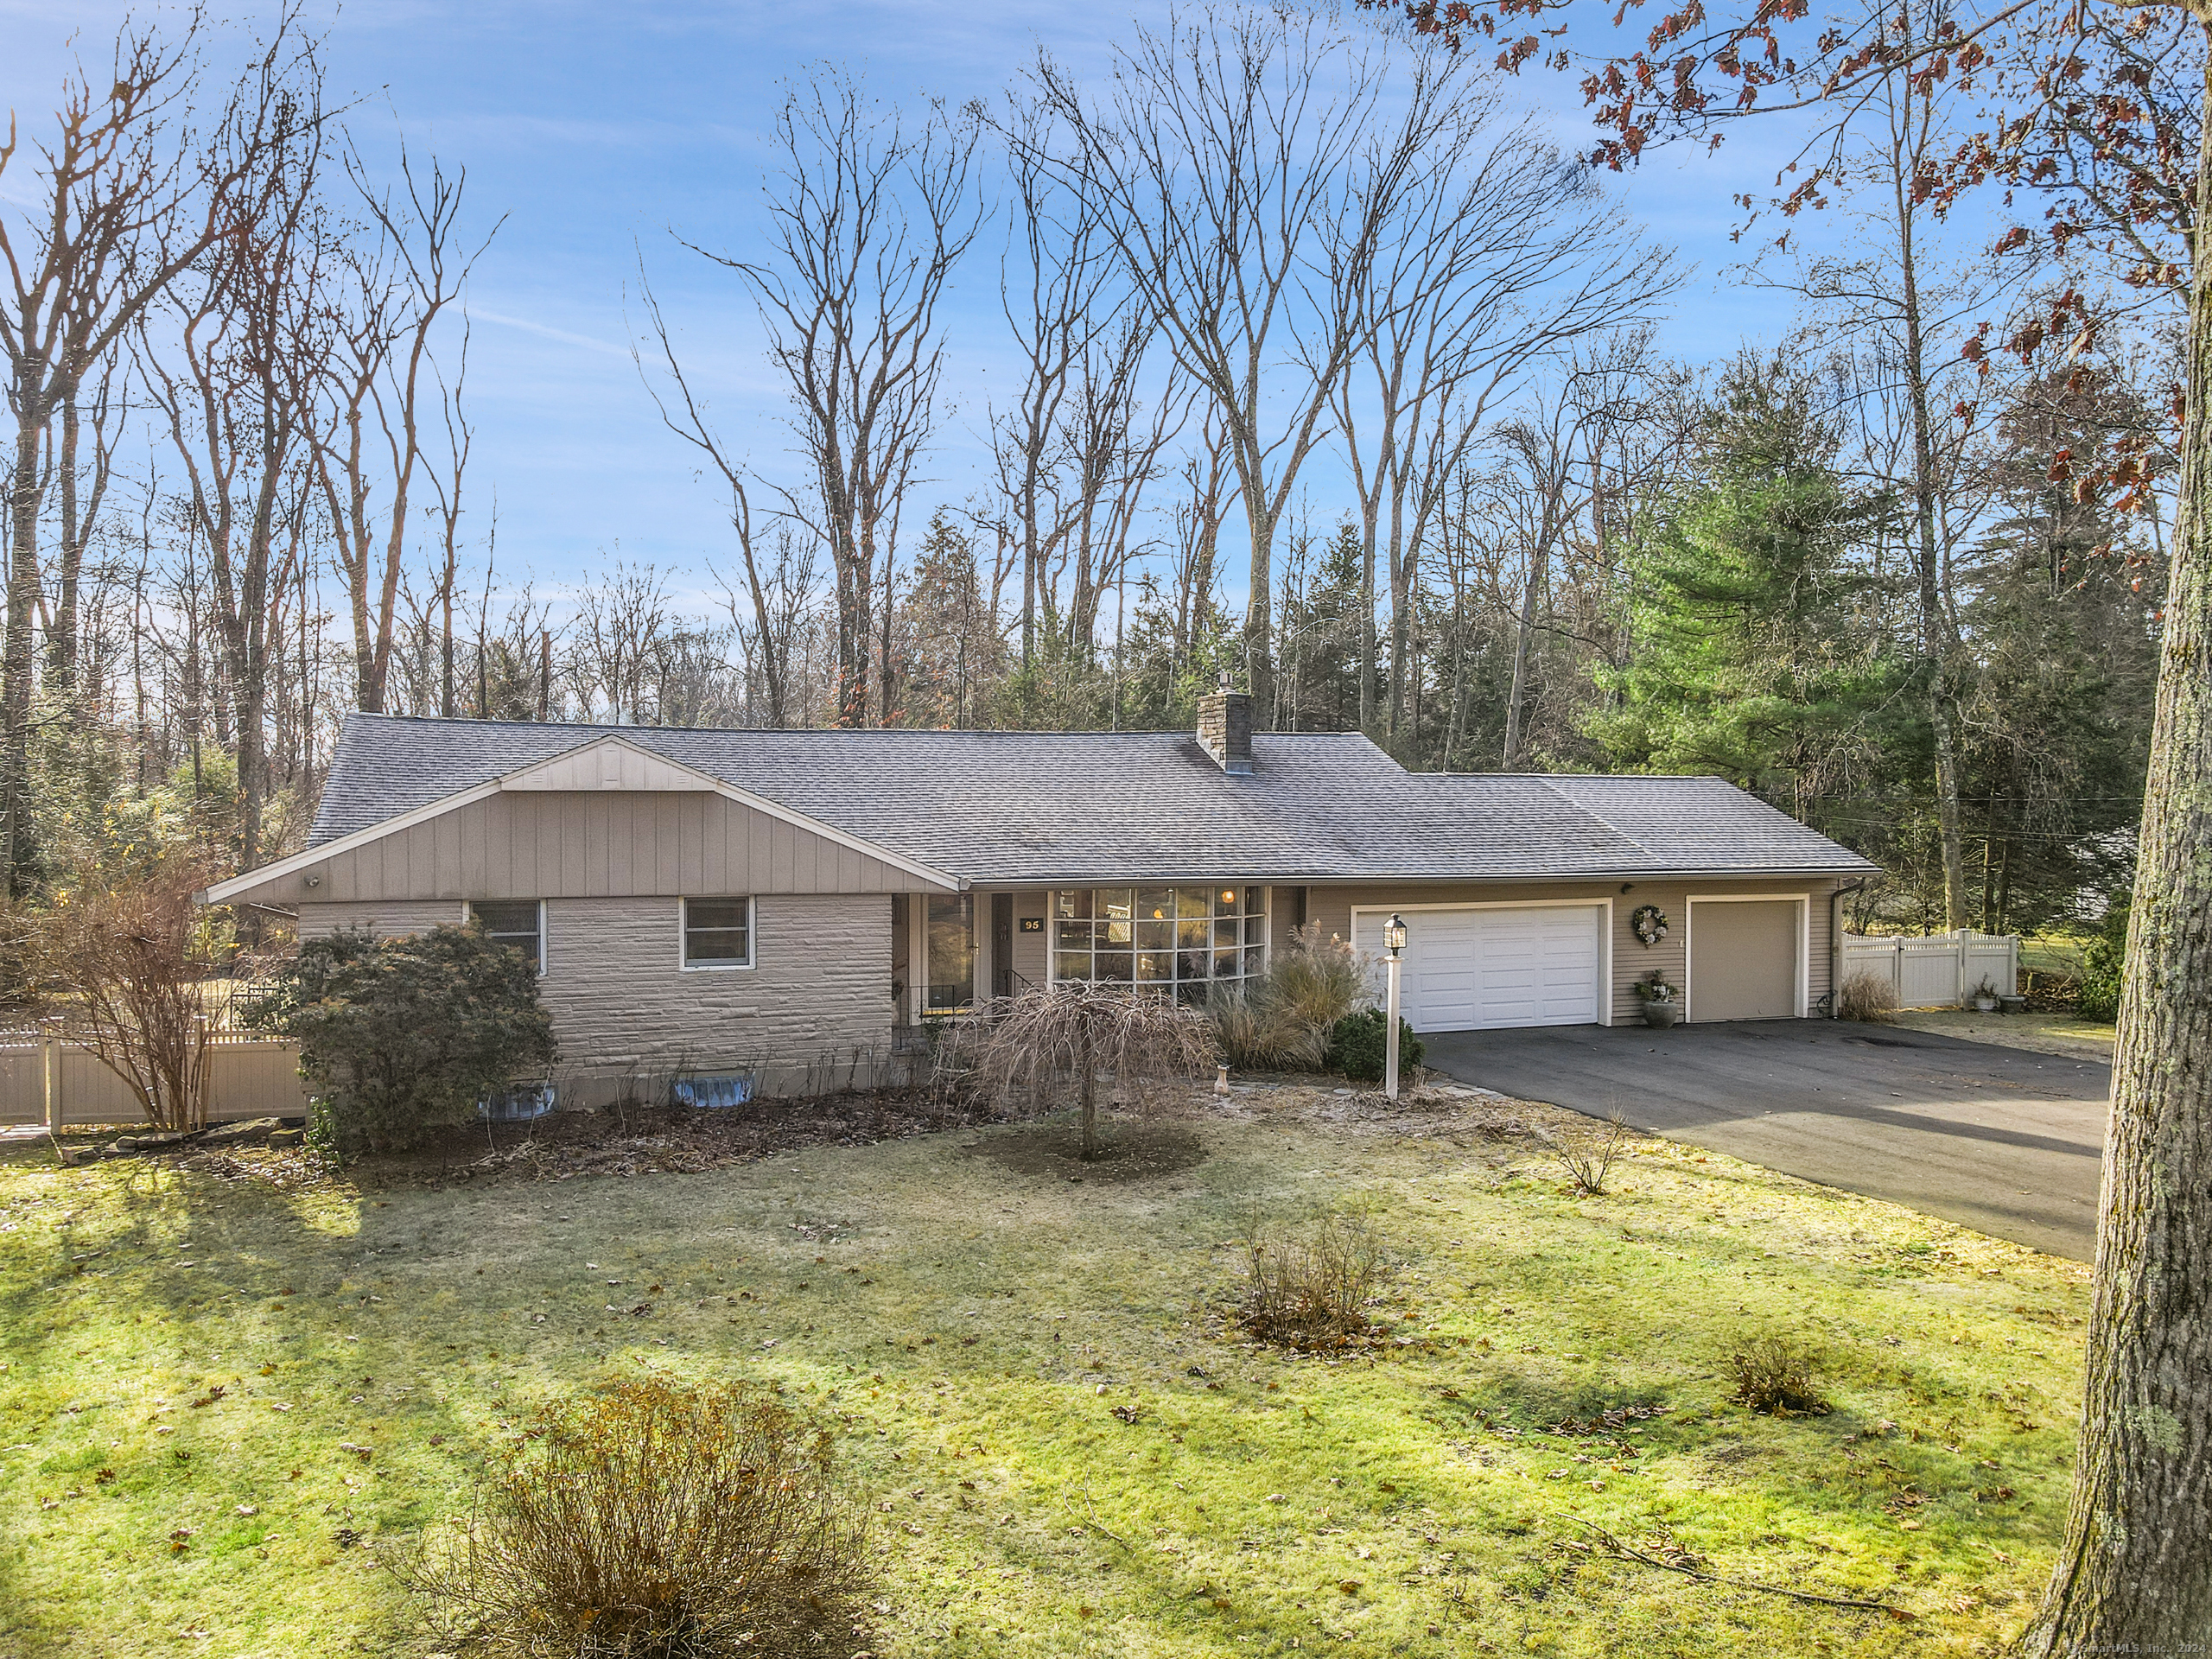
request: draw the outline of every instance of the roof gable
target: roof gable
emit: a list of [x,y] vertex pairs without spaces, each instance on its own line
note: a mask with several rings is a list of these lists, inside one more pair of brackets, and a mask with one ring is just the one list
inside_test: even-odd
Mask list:
[[641,748],[625,739],[609,735],[590,741],[551,759],[508,774],[499,780],[503,791],[600,790],[715,791],[720,785],[713,777]]

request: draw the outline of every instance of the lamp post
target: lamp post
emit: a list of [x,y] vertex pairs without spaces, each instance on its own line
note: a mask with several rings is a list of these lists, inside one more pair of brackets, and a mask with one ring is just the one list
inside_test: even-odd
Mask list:
[[1384,941],[1389,950],[1386,1008],[1385,1097],[1395,1101],[1399,1094],[1401,951],[1407,939],[1407,928],[1402,916],[1394,912],[1384,927]]

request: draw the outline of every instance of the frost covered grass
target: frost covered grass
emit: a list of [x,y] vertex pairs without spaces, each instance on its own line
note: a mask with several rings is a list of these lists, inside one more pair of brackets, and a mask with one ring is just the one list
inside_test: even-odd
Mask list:
[[[390,1567],[434,1521],[467,1512],[486,1456],[545,1402],[641,1368],[695,1380],[758,1379],[834,1429],[868,1510],[882,1589],[870,1646],[880,1655],[1559,1654],[1562,1655],[1990,1654],[2024,1622],[2063,1518],[2087,1270],[1882,1205],[1659,1141],[1634,1141],[1601,1198],[1576,1194],[1526,1129],[1556,1126],[1548,1109],[1429,1096],[1389,1116],[1375,1096],[1262,1086],[1177,1120],[1121,1126],[1124,1157],[1078,1165],[1063,1124],[966,1129],[865,1147],[823,1147],[707,1172],[434,1188],[358,1175],[294,1190],[129,1160],[67,1170],[22,1148],[0,1174],[0,1652],[16,1656],[425,1653],[435,1647]],[[1308,1357],[1249,1343],[1235,1322],[1245,1274],[1242,1218],[1357,1204],[1389,1255],[1372,1319],[1395,1333],[1354,1352]],[[1814,1352],[1828,1414],[1776,1419],[1728,1403],[1733,1348],[1772,1335]],[[1712,1579],[1888,1604],[1895,1613],[1830,1607]]]

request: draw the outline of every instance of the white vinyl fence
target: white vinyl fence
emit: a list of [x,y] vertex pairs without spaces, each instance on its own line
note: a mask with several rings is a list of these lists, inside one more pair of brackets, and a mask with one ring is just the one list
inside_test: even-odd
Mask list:
[[[143,1115],[126,1082],[88,1050],[40,1033],[0,1036],[0,1124],[42,1123],[52,1128],[95,1124],[128,1124],[143,1122]],[[212,1122],[305,1115],[308,1097],[297,1071],[298,1046],[291,1041],[219,1031],[210,1038],[208,1118]]]
[[1986,978],[1999,995],[2014,995],[2018,987],[2018,938],[1960,930],[1926,937],[1842,935],[1837,984],[1839,988],[1858,975],[1869,974],[1891,984],[1901,1008],[1956,1006],[1966,1003]]

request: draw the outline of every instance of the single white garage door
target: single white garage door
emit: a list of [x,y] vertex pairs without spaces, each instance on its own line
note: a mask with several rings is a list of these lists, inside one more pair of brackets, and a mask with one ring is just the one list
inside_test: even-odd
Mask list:
[[[1602,1018],[1602,906],[1484,907],[1402,911],[1408,933],[1402,966],[1402,1007],[1405,1017],[1419,1033],[1596,1023]],[[1382,928],[1390,912],[1362,910],[1356,921],[1354,945],[1379,957],[1382,955]]]

